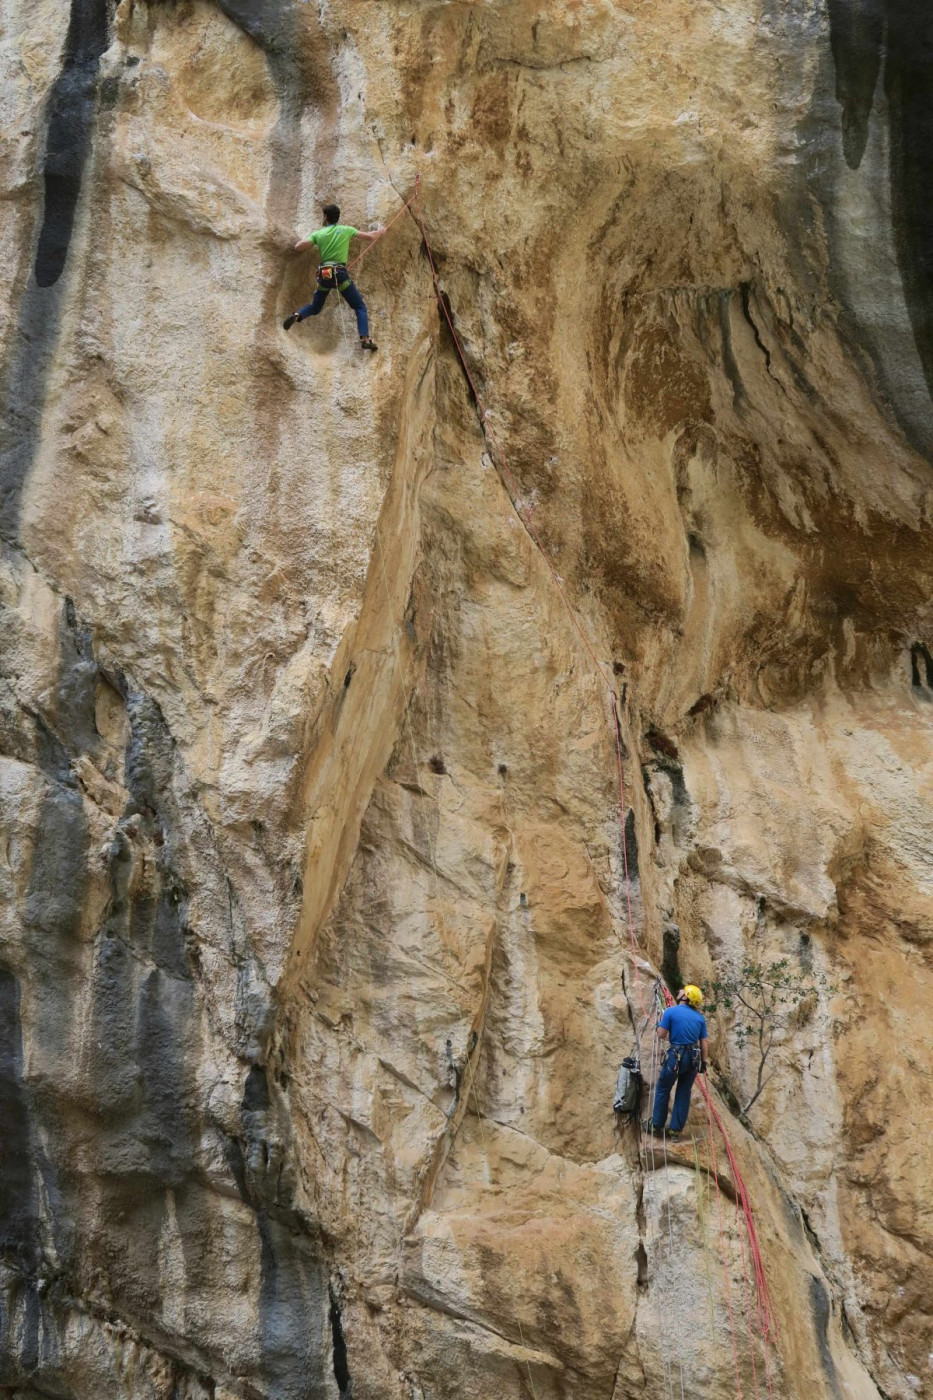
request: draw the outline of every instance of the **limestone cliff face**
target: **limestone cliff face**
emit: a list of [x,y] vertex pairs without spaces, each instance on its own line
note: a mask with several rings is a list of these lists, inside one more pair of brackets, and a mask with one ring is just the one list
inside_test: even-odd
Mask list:
[[[737,1394],[825,1400],[933,1396],[929,1072],[933,1048],[933,531],[931,519],[933,20],[907,1],[487,0],[486,4],[279,0],[3,0],[3,388],[0,599],[0,1390],[21,1400],[325,1400],[720,1398]],[[751,939],[837,989],[809,1001],[774,1053],[775,1075],[743,1123],[756,1065],[725,1012],[713,1019],[713,1091],[755,1212],[777,1333],[765,1342],[733,1172],[696,1101],[696,1146],[653,1155],[610,1112],[615,1070],[644,1023],[656,967],[706,983],[738,965]],[[358,268],[380,352],[363,362],[344,306],[284,335],[280,321],[310,290],[310,260],[289,250],[329,198],[360,228],[390,220],[416,179],[439,278],[487,415],[485,436],[437,301],[414,210],[399,219]],[[620,810],[610,696],[595,662],[617,693],[624,746],[625,813]]]

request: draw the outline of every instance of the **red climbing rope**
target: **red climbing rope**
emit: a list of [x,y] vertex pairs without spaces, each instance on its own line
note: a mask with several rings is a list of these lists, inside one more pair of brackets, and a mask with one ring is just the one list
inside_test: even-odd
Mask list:
[[622,737],[617,695],[612,680],[606,672],[580,622],[559,574],[534,524],[531,511],[523,499],[518,483],[501,451],[489,421],[489,413],[469,365],[460,339],[454,325],[447,300],[440,283],[432,246],[426,230],[420,198],[420,177],[417,177],[413,198],[415,206],[414,216],[418,224],[428,258],[437,301],[445,319],[462,369],[472,392],[482,433],[492,452],[493,460],[506,486],[513,509],[534,543],[554,582],[568,615],[608,693],[611,709],[614,740],[616,749],[622,828],[622,845],[627,917],[633,960],[633,976],[637,986],[641,1010],[645,1015],[645,1001],[637,971],[637,949],[631,898],[631,890],[625,829],[626,813]]
[[409,199],[375,238],[370,239],[358,255],[348,265],[347,271],[352,271],[363,259],[381,238],[383,238],[394,224],[407,210],[417,197],[420,176],[416,176],[415,190]]
[[[736,1188],[737,1208],[742,1214],[754,1267],[757,1303],[757,1319],[763,1342],[777,1343],[777,1327],[764,1268],[754,1215],[747,1189],[721,1116],[713,1101],[704,1077],[698,1077],[697,1082],[706,1103],[709,1116],[714,1121],[722,1137],[730,1169]],[[666,987],[664,993],[667,1005],[674,1005],[674,999]],[[714,1150],[711,1131],[711,1150]]]
[[742,1395],[731,1292],[731,1284],[725,1250],[725,1234],[722,1207],[722,1196],[719,1180],[718,1165],[712,1121],[710,1096],[706,1093],[705,1097],[708,1112],[710,1153],[713,1178],[716,1188],[720,1251],[722,1261],[735,1375],[738,1400],[742,1400]]
[[[534,525],[530,509],[524,501],[516,479],[500,449],[489,421],[489,413],[471,370],[439,279],[433,248],[426,229],[420,198],[420,176],[417,177],[414,193],[395,217],[392,223],[412,205],[428,258],[435,294],[461,366],[473,396],[482,433],[518,517],[537,548],[553,580],[572,623],[609,695],[617,761],[626,905],[635,978],[643,1013],[646,1005],[637,974],[637,942],[635,933],[626,837],[626,809],[621,721],[616,691],[581,624],[560,577]],[[736,1190],[737,1210],[742,1215],[754,1269],[758,1325],[765,1348],[766,1375],[771,1392],[770,1371],[767,1366],[767,1343],[776,1343],[778,1335],[750,1199],[723,1122],[704,1080],[698,1082],[707,1106],[713,1173],[719,1205],[721,1243],[738,1397],[742,1397],[728,1269],[725,1256],[720,1192],[712,1122],[721,1134]],[[757,1374],[753,1349],[752,1367],[756,1396]],[[752,1350],[750,1301],[746,1296]],[[663,992],[669,1006],[674,1001],[666,987]],[[743,1273],[748,1284],[743,1242]]]
[[573,624],[583,643],[600,677],[614,699],[614,689],[578,619],[559,575],[549,556],[533,523],[531,512],[523,500],[518,484],[502,454],[489,423],[489,412],[473,376],[452,319],[446,297],[441,287],[432,247],[425,228],[419,190],[419,181],[414,194],[415,213],[428,257],[436,296],[449,329],[460,363],[473,394],[483,435],[494,452],[494,461],[506,482],[513,507],[538,549],[555,583]]
[[731,1172],[736,1186],[737,1204],[743,1215],[754,1267],[758,1322],[763,1340],[777,1344],[778,1330],[768,1287],[753,1213],[747,1189],[720,1114],[713,1102],[707,1085],[701,1081],[700,1088],[707,1103],[709,1111],[722,1136]]

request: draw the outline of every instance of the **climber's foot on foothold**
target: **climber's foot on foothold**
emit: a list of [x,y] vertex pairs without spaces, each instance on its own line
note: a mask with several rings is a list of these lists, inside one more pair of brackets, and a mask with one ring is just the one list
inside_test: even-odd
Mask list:
[[298,313],[291,313],[283,322],[283,327],[285,331],[289,330],[293,324],[299,321]]
[[360,346],[365,350],[372,351],[376,351],[378,347],[370,337],[360,337]]

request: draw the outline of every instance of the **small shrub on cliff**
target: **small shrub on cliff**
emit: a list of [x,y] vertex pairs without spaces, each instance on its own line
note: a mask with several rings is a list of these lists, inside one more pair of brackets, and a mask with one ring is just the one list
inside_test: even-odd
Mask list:
[[754,1093],[741,1108],[743,1115],[748,1113],[772,1078],[775,1070],[765,1073],[772,1048],[809,1021],[821,995],[831,996],[839,989],[822,974],[813,971],[808,958],[802,959],[800,965],[794,966],[790,958],[767,959],[761,941],[757,936],[737,972],[713,981],[711,987],[714,999],[706,1009],[711,1012],[721,1009],[734,1013],[733,1033],[741,1049],[749,1049],[758,1060]]

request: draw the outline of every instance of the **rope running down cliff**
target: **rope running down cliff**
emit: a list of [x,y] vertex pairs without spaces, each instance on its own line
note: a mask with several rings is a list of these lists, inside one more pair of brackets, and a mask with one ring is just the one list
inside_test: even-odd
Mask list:
[[[412,213],[419,227],[429,262],[435,294],[447,325],[462,369],[473,396],[481,431],[490,448],[493,462],[502,478],[517,516],[535,544],[553,580],[570,619],[609,695],[613,715],[621,800],[624,805],[624,780],[622,758],[621,726],[616,691],[579,620],[561,579],[537,531],[514,476],[489,424],[489,414],[470,368],[439,279],[432,245],[426,229],[420,197],[420,178],[418,174],[415,189],[405,206],[414,205]],[[754,1265],[759,1325],[764,1342],[776,1341],[776,1326],[749,1196],[723,1122],[705,1083],[701,1081],[700,1088],[723,1140],[736,1188]],[[623,826],[623,854],[627,914],[633,961],[636,957],[637,944],[632,911],[625,833],[626,810],[623,804],[621,815]]]
[[[441,287],[432,246],[426,230],[420,196],[420,174],[416,178],[414,193],[408,203],[414,203],[413,216],[417,222],[428,258],[436,297],[446,322],[461,366],[473,396],[482,433],[491,451],[491,458],[505,486],[516,515],[534,543],[554,582],[571,622],[608,694],[612,713],[614,738],[616,748],[622,824],[622,844],[627,920],[634,968],[637,964],[637,945],[632,907],[627,845],[625,830],[626,815],[621,724],[615,687],[599,659],[577,616],[560,576],[535,528],[530,511],[523,500],[517,480],[512,472],[489,424],[489,412],[470,369],[462,344],[453,322],[447,298]],[[643,1015],[646,1009],[640,984],[636,975],[636,983]]]
[[[420,231],[430,267],[436,298],[449,330],[457,356],[473,397],[482,434],[490,449],[491,458],[505,486],[516,515],[534,543],[552,578],[572,624],[609,696],[616,751],[621,812],[623,861],[627,919],[635,979],[637,984],[637,941],[635,933],[625,833],[626,813],[621,719],[615,686],[606,672],[577,616],[560,576],[537,531],[514,476],[489,424],[489,413],[472,373],[453,320],[447,298],[441,286],[432,245],[426,229],[420,197],[420,173],[416,178],[414,192],[386,227],[380,237],[410,208]],[[777,1331],[749,1196],[721,1117],[704,1082],[699,1086],[707,1105],[708,1115],[722,1136],[732,1174],[753,1260],[757,1298],[757,1318],[763,1342],[775,1342]],[[729,1309],[734,1351],[735,1343],[730,1297]],[[757,1379],[753,1355],[752,1365],[757,1393]],[[736,1355],[736,1381],[741,1395]],[[354,262],[354,267],[361,261],[367,249]],[[670,992],[665,987],[665,997],[671,1002]],[[768,1369],[768,1387],[771,1391],[770,1373]],[[749,1324],[751,1310],[747,1300]],[[645,1008],[639,983],[639,995]],[[743,1241],[743,1271],[745,1258]]]

